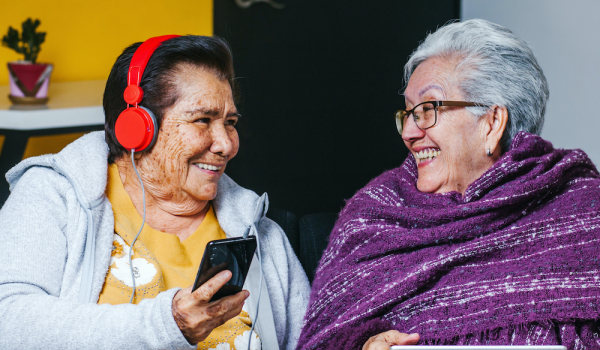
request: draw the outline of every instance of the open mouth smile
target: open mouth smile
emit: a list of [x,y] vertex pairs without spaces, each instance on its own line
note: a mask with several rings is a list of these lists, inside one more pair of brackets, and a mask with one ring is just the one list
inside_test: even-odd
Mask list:
[[199,163],[193,163],[193,165],[194,165],[201,169],[210,171],[214,172],[218,172],[224,167],[222,166],[216,166],[208,164],[197,162]]
[[416,159],[419,164],[424,162],[429,161],[434,159],[441,154],[441,153],[440,149],[434,148],[428,148],[420,151],[415,154]]

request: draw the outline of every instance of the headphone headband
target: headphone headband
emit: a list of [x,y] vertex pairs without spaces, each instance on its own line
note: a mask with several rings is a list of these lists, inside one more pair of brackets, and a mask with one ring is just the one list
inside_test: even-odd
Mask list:
[[128,74],[128,85],[135,85],[139,86],[143,73],[150,58],[154,52],[163,42],[172,38],[179,37],[179,35],[165,35],[163,36],[153,37],[143,42],[138,48],[134,54],[130,63]]
[[140,45],[134,54],[131,60],[128,72],[128,85],[124,93],[124,98],[127,103],[133,105],[137,105],[143,99],[143,91],[139,87],[143,74],[143,73],[150,58],[156,49],[165,41],[180,36],[178,35],[166,35],[164,36],[154,37],[147,40]]

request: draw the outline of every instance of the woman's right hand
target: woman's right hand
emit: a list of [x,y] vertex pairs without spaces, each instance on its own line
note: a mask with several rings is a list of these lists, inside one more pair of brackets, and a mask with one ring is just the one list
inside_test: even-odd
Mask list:
[[172,308],[172,314],[183,335],[187,339],[190,344],[196,344],[206,339],[213,329],[223,324],[228,320],[240,314],[245,300],[249,295],[248,291],[244,290],[234,295],[226,297],[211,303],[209,301],[212,297],[231,277],[231,273],[228,269],[219,273],[202,285],[195,292],[191,292],[192,286],[177,292],[173,299]]
[[372,337],[363,345],[362,350],[389,350],[390,346],[395,345],[412,345],[416,344],[419,340],[420,336],[416,333],[411,334],[401,333],[395,330],[391,330],[376,335]]

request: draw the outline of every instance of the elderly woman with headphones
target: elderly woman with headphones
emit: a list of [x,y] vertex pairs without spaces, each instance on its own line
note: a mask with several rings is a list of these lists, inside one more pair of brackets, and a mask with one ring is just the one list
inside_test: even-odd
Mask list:
[[[236,124],[240,116],[234,103],[234,75],[230,49],[221,39],[198,36],[165,36],[132,45],[119,56],[110,73],[104,95],[105,131],[87,134],[56,154],[26,159],[6,174],[12,193],[0,212],[0,348],[210,349],[266,349],[292,349],[296,346],[309,292],[308,281],[281,227],[263,216],[257,223],[263,275],[250,268],[244,291],[210,303],[211,296],[232,277],[229,271],[221,272],[193,292],[190,286],[194,281],[207,241],[242,236],[254,223],[253,216],[259,197],[253,192],[240,187],[224,173],[227,162],[236,155],[239,145]],[[259,294],[261,274],[265,285]],[[254,317],[260,297],[258,317]]]

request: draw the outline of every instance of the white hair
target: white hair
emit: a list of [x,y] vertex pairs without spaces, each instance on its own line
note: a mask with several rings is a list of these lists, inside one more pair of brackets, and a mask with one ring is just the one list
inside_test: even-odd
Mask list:
[[[515,135],[522,130],[539,135],[543,126],[545,109],[549,94],[547,81],[531,50],[524,41],[515,36],[509,29],[482,19],[473,19],[462,22],[447,24],[428,36],[411,55],[404,68],[404,76],[406,84],[417,66],[429,58],[438,57],[449,59],[457,59],[458,63],[455,69],[459,83],[459,88],[466,101],[479,103],[483,106],[506,106],[509,115],[506,128],[501,140],[502,151],[507,151]],[[468,107],[469,112],[477,116],[482,116],[489,110],[484,107]]]

